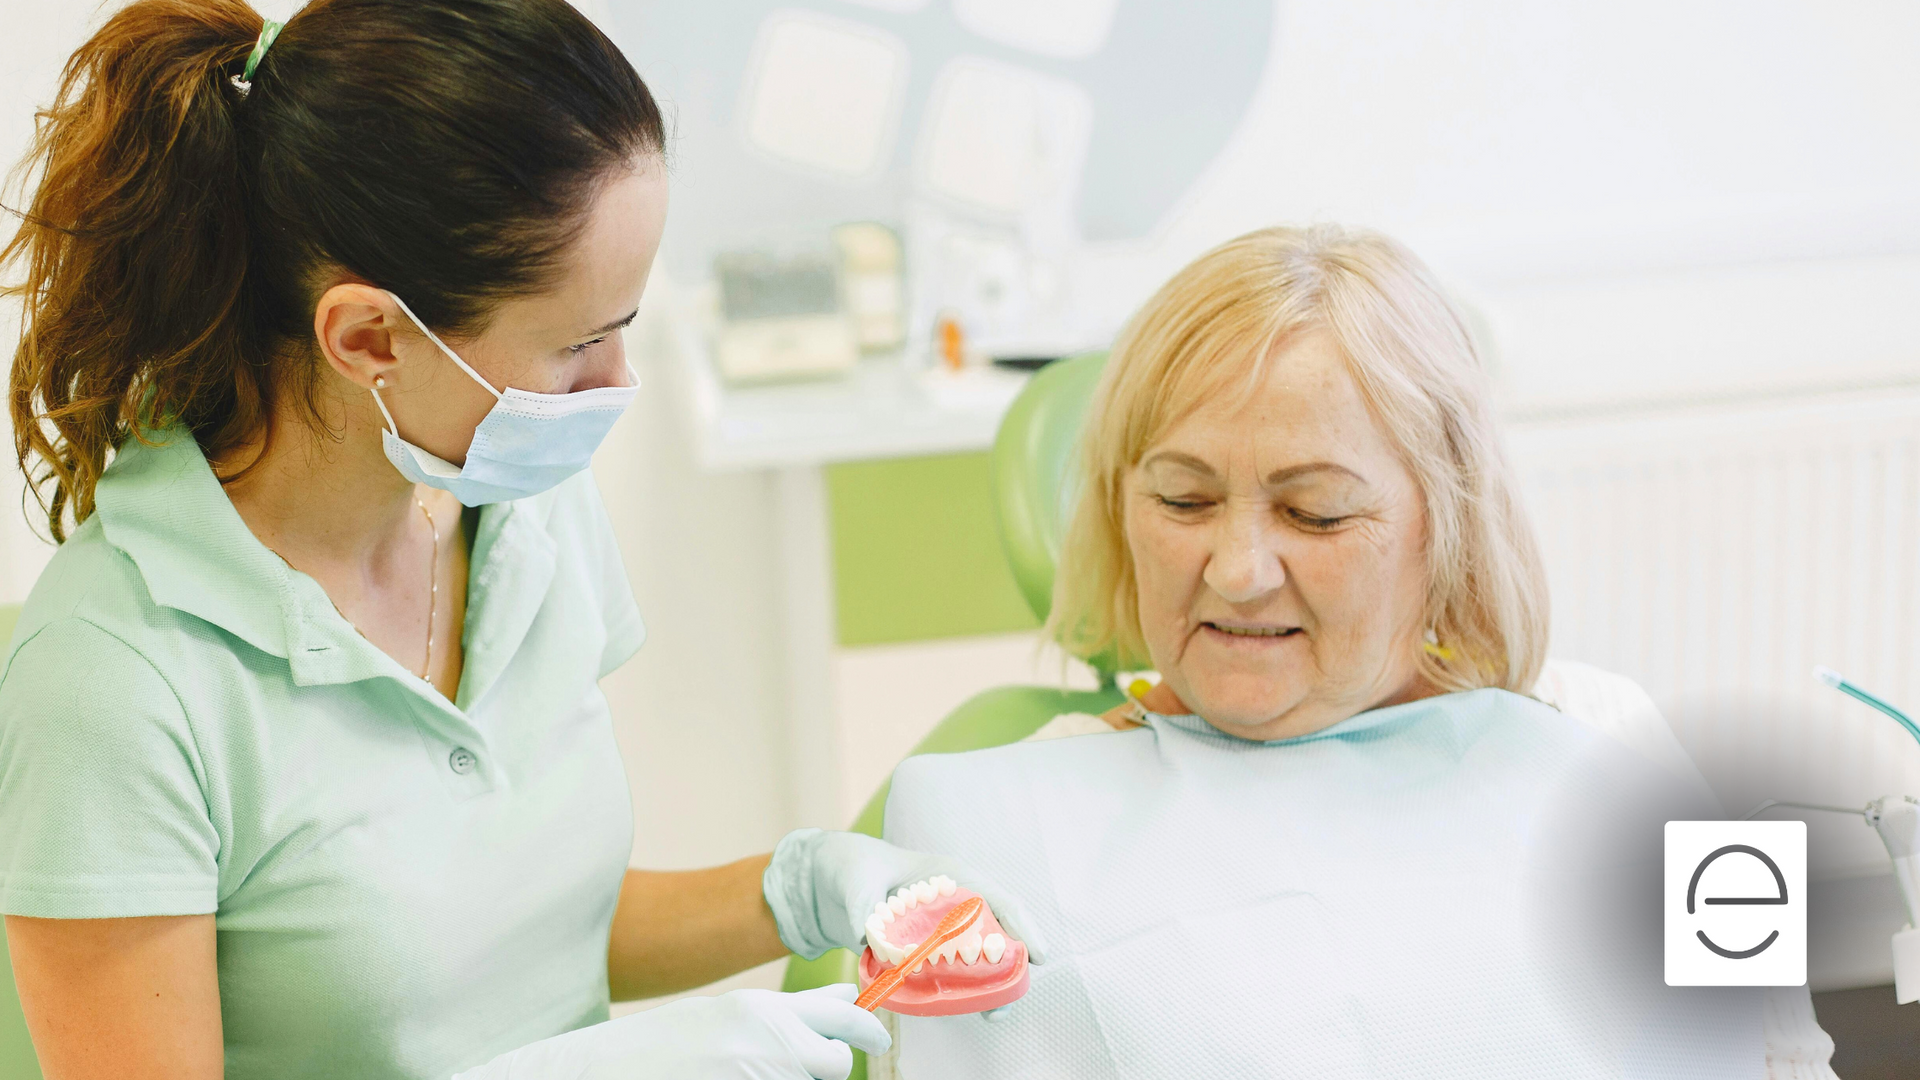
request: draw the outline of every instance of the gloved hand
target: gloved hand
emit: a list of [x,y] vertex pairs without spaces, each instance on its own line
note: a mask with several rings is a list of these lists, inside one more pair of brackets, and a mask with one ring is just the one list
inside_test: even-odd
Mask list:
[[888,1049],[891,1038],[876,1017],[852,1004],[857,994],[853,984],[840,984],[792,994],[745,989],[717,996],[690,998],[530,1044],[456,1076],[453,1080],[811,1080],[846,1080],[853,1064],[849,1043],[873,1055]]
[[835,946],[859,952],[867,918],[877,904],[898,887],[943,874],[984,898],[1007,933],[1026,944],[1031,963],[1044,963],[1045,948],[1015,899],[952,859],[905,850],[865,835],[808,828],[788,833],[777,846],[763,878],[763,892],[774,915],[782,942],[794,953],[813,960]]

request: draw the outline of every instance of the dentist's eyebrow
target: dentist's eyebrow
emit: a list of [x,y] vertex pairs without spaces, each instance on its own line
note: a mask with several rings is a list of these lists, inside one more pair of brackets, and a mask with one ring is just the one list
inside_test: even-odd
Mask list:
[[588,331],[578,336],[582,338],[589,338],[601,336],[623,328],[634,322],[637,317],[638,312],[637,308],[624,317],[599,328]]

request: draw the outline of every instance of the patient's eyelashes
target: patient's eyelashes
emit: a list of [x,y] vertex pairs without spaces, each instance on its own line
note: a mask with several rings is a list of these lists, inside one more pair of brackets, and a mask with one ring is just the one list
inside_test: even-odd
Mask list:
[[1290,520],[1308,531],[1326,532],[1335,530],[1352,519],[1345,515],[1329,516],[1319,516],[1307,513],[1296,508],[1287,508],[1286,513]]
[[1158,504],[1178,514],[1195,514],[1214,505],[1214,500],[1199,496],[1171,496],[1155,494],[1153,497]]
[[[1342,510],[1326,511],[1315,508],[1311,510],[1277,501],[1274,505],[1274,513],[1289,524],[1308,532],[1333,532],[1352,522],[1356,515]],[[1178,518],[1198,518],[1217,507],[1220,500],[1210,496],[1194,494],[1168,494],[1152,493],[1150,497],[1156,505]]]

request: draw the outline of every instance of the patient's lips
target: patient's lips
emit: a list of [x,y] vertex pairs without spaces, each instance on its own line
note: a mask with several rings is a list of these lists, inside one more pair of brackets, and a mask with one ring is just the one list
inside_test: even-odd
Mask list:
[[1201,623],[1201,627],[1208,637],[1224,646],[1257,648],[1271,646],[1301,636],[1301,627],[1280,624],[1229,620],[1209,620]]
[[[1027,953],[1023,942],[1009,939],[989,908],[983,908],[976,924],[955,940],[945,944],[920,965],[884,1003],[885,1008],[901,1014],[931,1016],[978,1012],[1000,1007],[1022,997],[1029,984]],[[939,876],[901,888],[872,910],[866,924],[868,946],[861,955],[860,982],[862,989],[885,969],[901,963],[955,905],[976,894],[958,887],[952,879]]]
[[1300,627],[1284,623],[1241,620],[1230,620],[1215,619],[1203,621],[1203,625],[1211,629],[1239,636],[1267,637],[1272,636],[1285,636],[1299,631]]

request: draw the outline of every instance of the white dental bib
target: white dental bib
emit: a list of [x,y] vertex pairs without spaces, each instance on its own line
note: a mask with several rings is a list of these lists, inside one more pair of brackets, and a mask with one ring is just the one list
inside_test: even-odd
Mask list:
[[957,856],[1018,894],[1050,944],[1050,963],[1033,968],[1031,991],[998,1023],[899,1017],[903,1078],[1108,1078],[1245,1077],[1568,1080],[1591,1077],[1758,1078],[1765,1068],[1759,991],[1665,987],[1660,956],[1660,879],[1664,821],[1720,817],[1690,787],[1545,705],[1503,691],[1479,690],[1373,711],[1304,738],[1259,744],[1224,735],[1195,717],[1153,717],[1143,730],[908,759],[895,772],[885,838],[902,846]]

